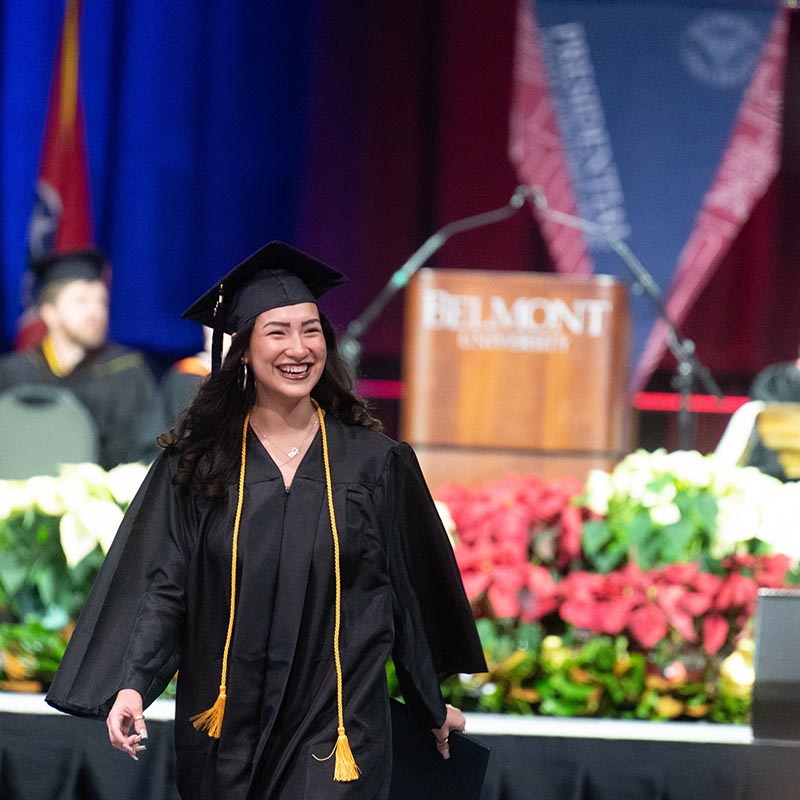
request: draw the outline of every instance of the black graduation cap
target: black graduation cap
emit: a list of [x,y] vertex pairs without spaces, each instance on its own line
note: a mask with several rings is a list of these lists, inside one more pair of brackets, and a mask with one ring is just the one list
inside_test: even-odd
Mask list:
[[32,293],[35,300],[40,298],[42,290],[46,285],[55,281],[84,279],[89,280],[98,280],[103,278],[107,265],[107,259],[103,253],[95,249],[84,249],[80,250],[51,254],[31,261],[29,267],[32,280]]
[[450,759],[444,761],[434,746],[434,740],[430,731],[421,726],[408,706],[392,699],[390,703],[392,732],[393,762],[389,800],[405,800],[412,797],[416,800],[440,800],[444,798],[458,798],[462,800],[479,800],[489,763],[491,748],[473,737],[453,732],[449,736]]
[[214,329],[214,342],[212,346],[212,369],[217,369],[221,359],[222,333],[234,334],[245,324],[263,312],[275,308],[307,302],[313,302],[328,290],[345,282],[346,276],[316,259],[282,242],[274,241],[265,245],[236,266],[185,311],[181,317],[199,322]]

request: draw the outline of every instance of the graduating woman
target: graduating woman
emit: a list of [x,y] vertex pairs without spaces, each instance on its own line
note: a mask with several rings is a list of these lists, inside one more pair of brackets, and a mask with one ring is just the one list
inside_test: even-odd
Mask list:
[[378,800],[387,797],[391,775],[391,731],[385,665],[393,657],[404,698],[445,758],[449,731],[464,729],[464,715],[443,703],[438,684],[447,674],[485,670],[480,644],[450,546],[412,449],[381,435],[379,423],[353,394],[329,323],[319,311],[315,299],[346,279],[343,275],[287,245],[273,241],[235,268],[183,315],[235,337],[223,364],[211,372],[175,434],[168,437],[122,524],[70,642],[47,699],[54,707],[77,715],[106,717],[111,744],[137,759],[147,737],[144,711],[178,671],[175,731],[179,790],[183,798],[225,800],[324,798]]

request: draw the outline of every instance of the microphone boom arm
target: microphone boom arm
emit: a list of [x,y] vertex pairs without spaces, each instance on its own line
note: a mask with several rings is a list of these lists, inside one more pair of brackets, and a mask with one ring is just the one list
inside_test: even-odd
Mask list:
[[450,222],[429,237],[407,260],[402,266],[395,271],[379,293],[356,319],[349,323],[345,332],[340,339],[339,348],[352,377],[356,378],[362,347],[360,340],[374,320],[378,317],[393,296],[407,285],[411,277],[454,235],[500,222],[513,216],[523,205],[530,191],[524,186],[518,186],[505,206],[489,211]]

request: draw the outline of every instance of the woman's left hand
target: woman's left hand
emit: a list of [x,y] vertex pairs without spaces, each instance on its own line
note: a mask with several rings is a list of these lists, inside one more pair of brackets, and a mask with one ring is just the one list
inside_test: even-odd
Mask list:
[[466,722],[464,715],[459,709],[448,704],[446,707],[446,718],[443,725],[439,728],[431,730],[436,740],[436,747],[443,759],[449,759],[450,755],[449,748],[449,734],[454,731],[464,733]]

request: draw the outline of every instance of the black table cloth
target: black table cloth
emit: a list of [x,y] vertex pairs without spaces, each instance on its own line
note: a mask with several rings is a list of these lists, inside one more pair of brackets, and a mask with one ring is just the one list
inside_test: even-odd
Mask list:
[[[591,738],[592,721],[586,721],[587,738],[516,735],[473,735],[493,748],[482,800],[800,800],[800,745],[767,743],[733,744],[623,740]],[[55,714],[0,713],[0,799],[14,800],[178,800],[174,785],[174,758],[171,722],[148,720],[148,750],[137,763],[109,746],[104,723]]]

